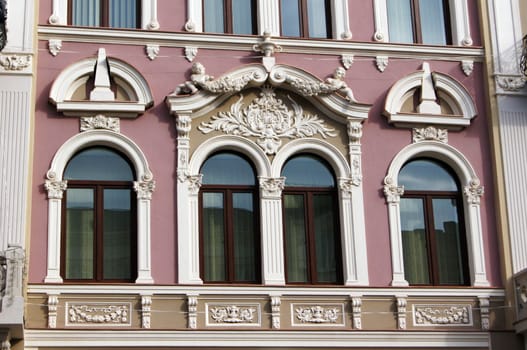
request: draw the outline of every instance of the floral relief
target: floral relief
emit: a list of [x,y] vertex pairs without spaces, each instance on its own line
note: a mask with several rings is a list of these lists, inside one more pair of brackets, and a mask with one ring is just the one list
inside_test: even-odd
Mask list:
[[210,122],[204,122],[197,128],[205,134],[216,130],[233,135],[250,136],[257,137],[257,144],[268,154],[275,154],[282,143],[281,139],[286,138],[292,139],[296,138],[309,137],[319,134],[324,138],[336,136],[335,130],[326,126],[323,120],[316,115],[304,114],[303,108],[288,96],[289,101],[291,102],[292,110],[280,99],[276,97],[275,92],[269,88],[263,88],[259,96],[248,107],[243,108],[243,98],[241,94],[238,101],[232,105],[229,112],[221,112],[214,116]]
[[210,315],[211,319],[218,323],[232,323],[236,324],[243,323],[251,323],[255,320],[256,308],[250,307],[242,307],[233,305],[231,306],[222,306],[214,307],[210,309]]
[[75,304],[69,304],[67,308],[67,316],[68,324],[109,324],[130,325],[130,310],[131,306],[128,304],[108,305],[110,304],[85,304],[81,305]]
[[317,323],[315,324],[324,323],[336,323],[339,317],[338,307],[324,307],[316,305],[318,306],[304,307],[299,307],[295,309],[295,314],[297,319],[303,323]]

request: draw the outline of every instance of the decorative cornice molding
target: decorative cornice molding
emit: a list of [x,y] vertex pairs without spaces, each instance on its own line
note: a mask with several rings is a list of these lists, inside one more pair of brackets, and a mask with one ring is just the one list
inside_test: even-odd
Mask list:
[[263,88],[258,98],[254,99],[247,107],[243,108],[243,94],[238,101],[232,105],[229,112],[220,112],[212,118],[210,122],[202,122],[198,129],[205,134],[215,131],[221,131],[228,134],[257,138],[257,143],[266,153],[271,155],[276,153],[282,144],[282,138],[294,139],[314,136],[318,134],[324,138],[336,136],[335,130],[326,126],[323,120],[316,115],[305,114],[301,106],[288,96],[293,111],[280,99],[276,95],[272,88]]
[[119,133],[120,131],[120,118],[107,117],[101,114],[99,114],[93,117],[80,117],[80,132],[97,129],[101,129],[113,131]]
[[425,141],[436,141],[444,143],[448,143],[448,129],[441,129],[431,126],[424,128],[413,128],[413,143]]

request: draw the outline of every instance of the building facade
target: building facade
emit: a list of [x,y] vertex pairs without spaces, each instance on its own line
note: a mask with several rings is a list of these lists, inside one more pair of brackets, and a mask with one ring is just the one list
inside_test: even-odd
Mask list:
[[31,193],[31,227],[24,344],[30,349],[107,348],[324,348],[375,349],[410,348],[490,349],[497,344],[514,343],[507,320],[515,310],[508,305],[501,267],[491,144],[489,133],[490,108],[486,102],[485,53],[480,16],[484,8],[477,0],[401,2],[386,0],[268,1],[131,1],[43,0],[39,2],[38,50]]

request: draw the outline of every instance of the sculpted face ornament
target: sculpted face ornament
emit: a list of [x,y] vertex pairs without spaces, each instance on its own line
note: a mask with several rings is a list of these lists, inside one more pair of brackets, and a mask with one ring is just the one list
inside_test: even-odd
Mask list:
[[0,0],[0,51],[4,48],[7,42],[7,32],[6,28],[7,14],[7,5],[6,0]]

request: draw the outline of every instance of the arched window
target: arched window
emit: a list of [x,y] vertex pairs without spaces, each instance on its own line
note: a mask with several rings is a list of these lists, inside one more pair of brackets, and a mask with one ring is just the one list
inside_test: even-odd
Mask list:
[[231,152],[222,152],[209,157],[204,163],[200,171],[203,177],[200,195],[201,219],[201,274],[203,282],[260,283],[260,257],[258,209],[258,190],[255,173],[251,163],[242,156]]
[[115,151],[105,147],[92,147],[80,151],[69,161],[64,173],[64,178],[68,183],[63,202],[62,249],[62,276],[67,281],[109,281],[132,282],[137,276],[136,259],[136,230],[137,222],[135,206],[137,196],[133,190],[134,171],[127,159]]
[[140,16],[141,12],[140,5],[140,1],[136,0],[70,0],[70,24],[78,26],[107,27],[118,28],[136,28],[140,27]]
[[286,283],[335,284],[342,282],[342,273],[339,224],[338,219],[337,189],[334,175],[327,163],[320,158],[313,155],[304,154],[296,156],[287,161],[283,167],[282,174],[285,178],[285,187],[283,193],[283,199],[286,271]]
[[441,162],[431,159],[423,158],[411,160],[403,166],[399,174],[398,182],[404,189],[404,194],[401,198],[400,203],[401,229],[404,266],[406,280],[412,285],[465,285],[469,284],[466,241],[464,227],[462,194],[456,177],[450,168]]

